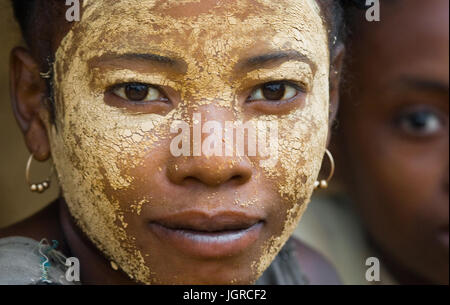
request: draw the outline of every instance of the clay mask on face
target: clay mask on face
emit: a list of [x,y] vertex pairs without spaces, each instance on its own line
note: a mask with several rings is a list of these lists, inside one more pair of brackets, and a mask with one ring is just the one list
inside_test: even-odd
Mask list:
[[[212,104],[232,113],[236,119],[271,121],[277,120],[280,134],[278,160],[277,164],[251,163],[269,180],[273,181],[283,209],[287,211],[282,231],[271,237],[252,267],[255,274],[262,274],[292,232],[306,207],[320,168],[328,131],[328,90],[329,56],[326,30],[316,3],[312,0],[296,1],[240,0],[231,2],[204,0],[162,1],[148,0],[94,1],[84,0],[82,20],[76,23],[62,41],[56,53],[55,74],[56,124],[48,125],[53,159],[68,207],[81,229],[106,256],[114,261],[131,277],[142,283],[157,283],[158,274],[154,274],[146,258],[153,254],[144,251],[136,244],[136,237],[128,233],[124,205],[137,214],[150,198],[128,198],[128,203],[108,194],[129,191],[138,180],[131,170],[142,166],[153,150],[174,136],[169,131],[171,122],[186,118],[199,107]],[[265,82],[286,79],[301,84],[306,90],[304,101],[296,108],[283,115],[265,114],[249,116],[237,97],[241,89]],[[117,84],[132,82],[146,83],[161,87],[170,87],[180,101],[165,112],[150,112],[111,105],[105,102],[108,89]],[[236,73],[239,63],[249,57],[277,51],[300,53],[280,65]],[[141,57],[143,64],[128,64],[127,57]],[[122,57],[113,64],[108,64],[108,59]],[[195,13],[189,13],[189,5],[195,6]],[[173,58],[177,62],[169,62],[165,58]],[[144,56],[151,53],[159,57]]]

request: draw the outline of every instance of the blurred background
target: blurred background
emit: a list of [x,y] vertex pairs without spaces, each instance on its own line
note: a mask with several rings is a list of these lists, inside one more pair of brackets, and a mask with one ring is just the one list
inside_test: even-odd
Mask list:
[[[0,145],[1,149],[0,160],[0,228],[7,226],[25,218],[30,215],[39,210],[52,201],[57,195],[57,189],[53,178],[53,184],[50,190],[42,194],[36,194],[29,191],[25,181],[25,167],[29,154],[24,142],[22,134],[16,122],[12,112],[9,94],[9,53],[12,48],[19,45],[23,45],[18,27],[14,20],[9,0],[0,0],[0,115]],[[33,162],[31,169],[31,177],[32,181],[40,181],[49,175],[49,165]]]

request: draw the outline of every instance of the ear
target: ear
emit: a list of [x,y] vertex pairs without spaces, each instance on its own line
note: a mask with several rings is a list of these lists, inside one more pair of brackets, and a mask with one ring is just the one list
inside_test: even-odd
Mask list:
[[[329,115],[330,129],[332,127],[337,114],[339,103],[339,93],[341,74],[342,71],[345,52],[345,46],[341,43],[335,47],[331,61],[330,67],[329,88]],[[327,143],[328,144],[330,140],[330,134],[329,132]]]
[[40,71],[39,66],[27,49],[18,46],[11,51],[10,60],[10,92],[12,104],[12,108],[17,121],[24,135],[26,144],[30,152],[33,153],[35,159],[42,162],[50,157],[50,147],[46,129],[42,117],[49,117],[41,115],[47,112],[45,104],[46,94],[47,88],[45,80],[40,75]]

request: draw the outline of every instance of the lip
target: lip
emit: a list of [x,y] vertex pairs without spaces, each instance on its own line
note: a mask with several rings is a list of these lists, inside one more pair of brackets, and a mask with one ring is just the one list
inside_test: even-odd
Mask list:
[[250,246],[259,238],[264,222],[262,219],[244,214],[239,212],[224,212],[212,215],[197,211],[174,214],[170,216],[150,221],[149,226],[150,230],[163,242],[168,244],[179,251],[187,255],[204,258],[216,258],[236,255]]

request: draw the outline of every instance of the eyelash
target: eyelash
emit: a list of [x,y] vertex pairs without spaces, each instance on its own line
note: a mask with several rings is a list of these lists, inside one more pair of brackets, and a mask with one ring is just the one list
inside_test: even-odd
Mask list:
[[[300,86],[292,82],[282,80],[284,81],[274,81],[265,83],[255,88],[251,93],[247,99],[247,102],[261,101],[274,102],[287,101],[291,100],[299,95],[299,93],[306,93],[305,86]],[[278,86],[279,85],[283,86],[283,96],[280,98],[271,99],[263,95],[267,94],[271,94],[271,92],[264,92],[265,89],[271,89],[270,87]],[[287,91],[289,92],[290,96],[286,98]],[[260,96],[256,98],[255,94]]]
[[[164,102],[168,102],[168,99],[161,89],[156,86],[135,82],[137,83],[126,83],[117,85],[112,87],[110,91],[117,96],[125,100],[136,103],[156,102],[157,101]],[[134,93],[129,90],[133,90],[132,86],[136,90],[143,90],[142,94],[142,98],[135,96],[135,98],[128,96]],[[151,99],[147,100],[150,95],[157,95],[156,98]],[[134,92],[135,94],[139,94],[138,92]]]
[[[272,102],[287,101],[292,99],[300,93],[306,93],[304,86],[300,86],[288,81],[271,81],[273,82],[268,82],[261,85],[252,90],[251,94],[247,98],[246,102],[263,101]],[[156,86],[137,82],[125,83],[113,86],[109,91],[118,97],[131,102],[137,103],[154,102],[159,101],[164,102],[168,102],[169,100],[159,87]],[[276,86],[279,86],[278,90],[282,90],[278,95],[283,94],[280,98],[270,98],[266,97],[272,93],[277,94],[275,91],[277,90]],[[132,89],[143,91],[140,96],[130,97]],[[149,96],[154,94],[155,98],[146,100]],[[270,92],[271,89],[276,89]],[[138,94],[138,92],[133,93]]]

